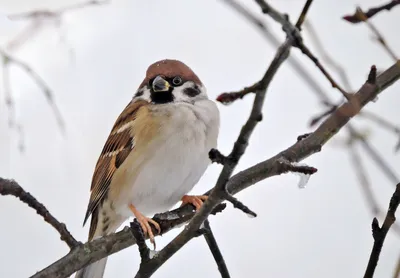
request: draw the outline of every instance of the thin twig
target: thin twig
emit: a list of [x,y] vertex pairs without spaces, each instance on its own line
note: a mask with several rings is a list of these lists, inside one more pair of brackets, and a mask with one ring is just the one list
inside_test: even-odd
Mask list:
[[[381,155],[373,148],[366,138],[362,137],[358,139],[361,143],[361,145],[367,154],[387,176],[392,183],[396,184],[398,180],[396,173],[391,168],[385,161]],[[329,107],[327,112],[321,115],[323,118],[333,110],[329,109],[337,106],[333,105],[327,96],[323,93],[318,93],[318,96],[322,99],[323,103]],[[348,81],[346,72],[336,63],[331,59],[330,63],[336,64],[335,68],[338,72],[338,73],[342,78],[343,83],[349,83]],[[370,83],[375,83],[377,71],[375,66],[370,73],[367,80]],[[311,29],[315,42],[318,46],[319,51],[323,53],[323,49],[322,43],[317,38],[315,30]],[[357,130],[352,124],[348,124],[347,128],[352,135],[352,137],[360,133]],[[362,111],[359,113],[361,116],[369,113],[365,111]],[[394,149],[400,148],[400,138],[398,143]],[[317,121],[321,119],[317,116],[312,120]],[[331,58],[325,53],[324,57]],[[348,88],[346,89],[350,89],[350,84],[347,84]],[[312,26],[309,23],[308,28]]]
[[110,3],[110,1],[109,0],[99,1],[95,0],[91,0],[85,2],[73,4],[68,6],[63,7],[59,9],[53,11],[49,10],[37,10],[16,14],[7,15],[10,20],[13,20],[30,19],[40,17],[58,17],[62,15],[63,13],[88,7],[89,6],[96,6]]
[[333,78],[328,72],[318,59],[303,42],[300,42],[295,45],[294,46],[300,49],[302,53],[308,57],[317,67],[323,74],[328,80],[333,88],[335,88],[341,92],[344,97],[348,100],[350,100],[352,96],[352,94],[343,89]]
[[249,21],[259,28],[266,32],[267,32],[267,27],[265,23],[255,15],[239,3],[234,0],[222,0],[223,2],[232,8],[247,19]]
[[[399,4],[400,4],[400,0],[393,0],[390,2],[377,7],[371,8],[366,12],[364,13],[367,19],[368,18],[369,19],[376,15],[384,10],[390,11],[391,9]],[[345,20],[351,23],[355,24],[364,21],[358,16],[357,9],[356,12],[352,15],[346,15],[342,17]]]
[[248,94],[253,93],[254,93],[260,89],[262,87],[261,86],[260,82],[256,82],[256,83],[248,87],[246,87],[239,91],[233,92],[226,92],[219,95],[216,99],[218,101],[226,105],[231,103],[238,99],[241,99]]
[[[355,173],[358,179],[359,184],[369,209],[370,209],[372,215],[376,215],[380,217],[384,215],[380,208],[378,203],[372,190],[372,186],[368,177],[367,172],[360,155],[356,147],[355,143],[359,140],[361,136],[356,138],[351,135],[348,144],[349,142],[348,146],[350,155],[351,164],[352,163],[355,170]],[[392,230],[396,232],[396,234],[400,235],[400,223],[394,223]]]
[[394,152],[398,152],[400,149],[400,127],[390,122],[389,120],[385,119],[379,115],[372,113],[374,112],[367,111],[363,111],[360,115],[360,116],[378,124],[379,127],[384,128],[394,133],[398,136],[398,140],[394,148]]
[[386,236],[390,228],[396,219],[395,214],[398,207],[400,203],[400,183],[398,183],[390,201],[389,206],[384,222],[380,228],[377,218],[374,218],[372,222],[372,232],[374,240],[374,243],[369,260],[364,277],[365,278],[372,278],[374,274]]
[[372,188],[368,177],[367,176],[367,172],[364,165],[359,153],[358,152],[354,143],[358,139],[353,139],[353,135],[350,135],[348,149],[350,154],[351,162],[355,170],[355,173],[358,179],[359,184],[369,208],[371,209],[371,213],[374,215],[378,214],[380,210],[377,202],[372,191]]
[[330,54],[325,49],[323,46],[319,36],[318,36],[316,31],[312,23],[311,24],[311,19],[307,19],[304,23],[304,32],[308,32],[309,36],[317,50],[323,61],[334,69],[334,70],[338,75],[342,84],[343,84],[346,89],[346,91],[352,91],[351,87],[350,80],[346,71],[345,68],[332,58]]
[[212,162],[213,163],[217,163],[223,165],[229,162],[229,158],[223,155],[219,150],[215,149],[211,149],[209,152],[209,157]]
[[[381,170],[388,178],[390,182],[395,183],[399,181],[400,180],[395,171],[386,163],[382,157],[374,147],[363,137],[358,137],[358,139],[360,143],[367,155],[369,155],[372,160]],[[352,125],[348,125],[347,127],[349,131],[352,136],[357,136],[358,132],[356,130]]]
[[275,20],[281,24],[284,31],[285,31],[289,37],[290,35],[295,36],[295,40],[293,40],[293,46],[297,48],[312,61],[328,80],[331,84],[332,87],[338,89],[347,100],[351,99],[352,95],[344,90],[333,78],[310,50],[303,42],[302,38],[299,33],[297,24],[304,21],[305,17],[304,17],[303,13],[307,11],[312,1],[307,1],[302,13],[298,20],[296,26],[293,26],[288,19],[286,15],[280,13],[273,8],[267,3],[263,0],[255,0],[259,5],[264,13],[268,14]]
[[255,1],[259,6],[260,7],[262,12],[265,14],[269,15],[271,18],[277,22],[282,25],[282,28],[289,37],[295,35],[297,32],[303,21],[305,17],[305,13],[307,12],[310,5],[312,1],[307,0],[306,5],[305,5],[301,14],[298,19],[297,24],[300,26],[293,26],[288,19],[288,15],[286,14],[281,13],[275,9],[269,4],[264,0],[255,0]]
[[360,113],[360,116],[378,124],[378,126],[385,128],[399,135],[400,135],[400,126],[394,124],[389,121],[390,120],[385,119],[382,117],[381,116],[369,111],[362,111],[362,113]]
[[236,198],[228,193],[229,192],[225,192],[223,198],[227,200],[229,202],[236,208],[240,210],[246,214],[251,217],[257,217],[257,214],[250,209]]
[[400,255],[397,261],[396,266],[394,270],[394,272],[392,278],[400,278]]
[[389,46],[381,33],[374,25],[373,23],[368,20],[368,18],[365,13],[364,14],[360,7],[357,7],[356,10],[356,15],[359,17],[360,21],[364,21],[372,32],[373,32],[376,37],[376,39],[382,46],[395,62],[396,61],[398,60],[397,56],[394,52]]
[[318,115],[314,116],[310,121],[309,126],[312,127],[316,125],[318,123],[323,119],[328,116],[336,110],[338,106],[336,105],[331,105],[327,110],[323,112]]
[[212,254],[217,265],[222,278],[230,278],[230,275],[224,259],[210,226],[209,221],[207,218],[204,222],[204,237]]
[[10,128],[14,127],[15,126],[17,121],[16,119],[15,102],[12,94],[10,85],[9,68],[9,60],[5,57],[3,55],[2,72],[3,90],[5,99],[5,103],[7,107],[9,113],[8,124]]
[[50,224],[53,228],[57,230],[60,235],[62,240],[72,249],[82,244],[75,239],[68,230],[65,224],[60,222],[47,210],[45,206],[29,193],[24,190],[18,183],[13,180],[9,180],[0,178],[0,195],[11,195],[19,199],[35,210],[38,214],[42,216],[46,222]]
[[299,17],[295,25],[295,27],[301,30],[301,28],[306,18],[306,16],[311,5],[313,1],[314,0],[307,0]]
[[[270,30],[267,27],[258,17],[258,16],[239,3],[233,0],[223,0],[228,6],[236,11],[240,15],[246,19],[255,26],[260,33],[267,42],[271,43],[273,47],[279,47],[281,43],[277,36]],[[310,75],[309,70],[305,68],[301,62],[294,56],[289,56],[287,60],[289,64],[295,71],[297,76],[301,78],[312,90],[317,96],[326,100],[326,96],[323,89],[315,79]]]
[[59,109],[54,100],[54,94],[50,88],[46,83],[42,77],[27,64],[21,61],[16,58],[9,55],[4,50],[0,49],[0,54],[4,59],[13,64],[19,67],[25,71],[36,83],[43,93],[53,111],[54,114],[59,127],[63,134],[65,134],[65,124],[62,116]]

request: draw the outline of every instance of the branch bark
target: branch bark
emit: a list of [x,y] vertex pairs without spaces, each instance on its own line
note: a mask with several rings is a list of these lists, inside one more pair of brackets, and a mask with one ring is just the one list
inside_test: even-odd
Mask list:
[[230,275],[224,259],[222,254],[219,248],[216,240],[212,231],[208,220],[207,219],[204,223],[204,237],[207,243],[212,254],[217,265],[222,278],[230,278]]
[[380,228],[377,218],[374,218],[372,222],[372,232],[374,240],[374,243],[364,277],[365,278],[372,278],[374,274],[384,242],[387,234],[390,228],[396,220],[395,214],[398,207],[400,203],[400,183],[398,183],[395,191],[391,198],[386,216],[384,222]]
[[[400,0],[393,0],[390,2],[377,7],[371,8],[366,12],[364,13],[366,18],[368,19],[385,10],[389,11],[394,7],[400,4]],[[364,21],[365,19],[363,21],[363,17],[360,17],[356,8],[356,12],[352,15],[348,15],[341,17],[345,20],[349,22],[354,24],[359,23]]]
[[57,230],[61,237],[62,242],[63,241],[72,249],[82,245],[82,243],[78,242],[71,234],[64,223],[60,223],[47,209],[47,208],[28,192],[25,191],[18,183],[13,180],[9,180],[0,178],[0,195],[11,195],[19,199],[30,207],[34,209],[37,213],[43,217],[46,222],[50,224],[53,228]]

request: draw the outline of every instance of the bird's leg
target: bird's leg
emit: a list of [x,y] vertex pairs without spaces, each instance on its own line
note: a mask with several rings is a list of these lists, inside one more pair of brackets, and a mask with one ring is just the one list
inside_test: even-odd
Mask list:
[[149,223],[149,222],[153,224],[157,230],[159,235],[161,231],[160,225],[157,222],[150,218],[146,217],[136,209],[134,205],[130,204],[129,206],[130,210],[131,210],[141,226],[142,229],[145,236],[148,235],[151,243],[152,243],[154,247],[154,251],[156,248],[156,243],[155,245],[154,235],[152,231],[152,229]]
[[203,203],[204,200],[205,202],[208,198],[208,196],[204,195],[197,195],[199,196],[191,195],[184,195],[181,200],[182,202],[182,206],[188,203],[194,205],[196,209],[196,211],[199,210]]

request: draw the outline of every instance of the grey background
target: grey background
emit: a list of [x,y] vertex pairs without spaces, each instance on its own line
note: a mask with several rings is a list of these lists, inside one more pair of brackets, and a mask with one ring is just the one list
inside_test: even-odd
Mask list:
[[[82,228],[94,165],[114,121],[130,99],[141,80],[148,65],[158,59],[167,58],[180,59],[192,67],[205,83],[212,99],[223,91],[236,90],[253,83],[261,77],[275,53],[275,48],[265,40],[255,28],[220,1],[141,1],[115,0],[109,5],[88,8],[65,14],[60,29],[50,23],[13,54],[27,62],[41,74],[53,90],[67,124],[67,134],[64,138],[58,129],[52,113],[42,93],[31,79],[17,67],[12,67],[12,89],[17,105],[17,117],[24,127],[26,153],[18,152],[19,133],[7,127],[7,112],[1,90],[0,114],[0,176],[15,179],[42,202],[60,220],[66,223],[71,232],[81,241],[86,241],[88,226]],[[229,205],[224,213],[209,219],[233,277],[359,277],[363,275],[373,243],[370,226],[372,218],[361,192],[346,150],[333,142],[345,138],[346,132],[342,132],[320,152],[304,162],[320,169],[303,191],[297,188],[298,177],[292,174],[268,179],[239,194],[239,198],[259,214],[253,220]],[[308,120],[323,109],[311,91],[286,62],[280,70],[270,87],[263,112],[264,119],[252,136],[250,146],[236,170],[241,170],[271,156],[292,144],[298,135],[311,131],[308,127]],[[11,197],[0,197],[0,277],[27,277],[66,254],[68,249],[56,232],[28,207]],[[374,64],[383,69],[391,65],[392,61],[379,45],[371,41],[371,34],[365,24],[351,25],[340,19],[344,14],[352,13],[358,3],[364,8],[381,4],[386,1],[320,0],[313,4],[308,16],[327,49],[347,70],[353,87],[357,88],[364,82],[370,66]],[[201,237],[192,241],[165,264],[153,277],[218,277],[219,273],[207,246]],[[28,22],[7,20],[7,14],[41,8],[55,8],[78,1],[0,0],[0,41],[3,45],[25,28]],[[253,97],[249,96],[227,107],[219,104],[222,120],[218,147],[224,153],[228,153],[242,125],[247,118]],[[140,261],[136,246],[109,257],[105,277],[134,277]],[[371,141],[398,173],[399,158],[392,151],[397,138],[392,134],[360,119],[358,126],[371,131]],[[400,9],[395,7],[390,13],[384,12],[372,20],[400,56],[399,22]],[[400,123],[398,109],[400,85],[396,84],[383,93],[378,102],[369,104],[368,109]],[[367,157],[362,155],[382,209],[386,210],[394,186]],[[391,232],[387,238],[375,277],[390,277],[399,255],[400,238]],[[298,57],[330,95],[339,100],[339,92],[335,91],[309,60],[294,49],[290,54]],[[275,8],[288,13],[294,21],[304,5],[303,0],[269,1]],[[222,166],[213,164],[192,192],[202,193],[214,185]],[[253,1],[241,1],[264,19],[269,28],[284,39],[279,25],[261,14]],[[159,249],[169,242],[180,230],[175,230],[157,239]],[[60,30],[66,35],[67,45],[59,41]],[[74,58],[70,55],[68,44],[74,51]],[[309,36],[305,33],[305,43],[309,42]]]

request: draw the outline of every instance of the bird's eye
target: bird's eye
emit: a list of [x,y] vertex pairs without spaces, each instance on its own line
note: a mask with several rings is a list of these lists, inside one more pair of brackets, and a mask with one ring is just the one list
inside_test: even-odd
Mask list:
[[172,81],[173,85],[178,86],[182,84],[182,78],[179,76],[175,76]]

